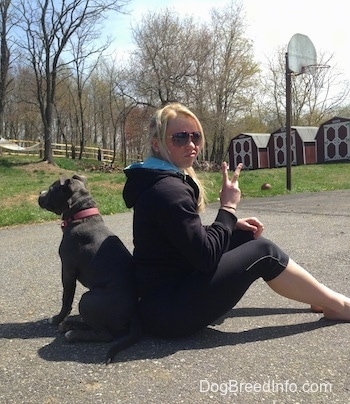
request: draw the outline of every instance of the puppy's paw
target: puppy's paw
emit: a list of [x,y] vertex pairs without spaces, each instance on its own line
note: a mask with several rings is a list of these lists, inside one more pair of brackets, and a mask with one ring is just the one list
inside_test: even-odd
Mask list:
[[91,329],[92,328],[82,321],[78,320],[74,320],[66,319],[59,324],[59,331],[64,332],[64,333],[68,331],[75,330],[87,331]]
[[77,334],[74,330],[70,330],[66,332],[65,333],[65,338],[68,342],[73,343],[79,341],[80,341],[80,339]]
[[49,323],[53,325],[58,325],[65,319],[58,315],[57,315],[55,316],[54,316],[49,319]]
[[67,341],[71,343],[80,341],[81,342],[108,342],[113,341],[114,338],[113,335],[106,331],[96,331],[91,329],[89,330],[70,330],[65,333],[65,337]]
[[68,323],[64,321],[60,323],[59,322],[58,328],[60,332],[64,333],[70,330],[72,328],[70,328]]

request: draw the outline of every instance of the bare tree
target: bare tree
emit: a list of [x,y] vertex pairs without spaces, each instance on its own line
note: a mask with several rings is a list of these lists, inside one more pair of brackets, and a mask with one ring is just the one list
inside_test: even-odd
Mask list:
[[10,56],[9,33],[13,25],[14,20],[13,19],[14,15],[11,16],[11,12],[14,8],[11,9],[11,0],[2,0],[0,3],[0,134],[2,134],[4,130],[4,113],[7,93],[11,79],[9,81]]
[[155,106],[174,101],[186,102],[202,119],[206,126],[208,137],[212,147],[210,159],[217,162],[222,160],[230,121],[239,113],[248,107],[248,91],[254,84],[253,78],[259,69],[253,60],[253,45],[244,35],[244,18],[241,6],[231,1],[231,4],[222,10],[213,9],[211,23],[196,22],[193,17],[180,18],[177,14],[166,9],[159,13],[149,13],[134,30],[134,37],[137,47],[132,60],[132,65],[137,66],[135,86],[136,98],[142,98],[147,104]]
[[245,37],[245,30],[243,9],[241,5],[233,2],[221,10],[213,8],[211,25],[212,39],[210,45],[212,50],[207,77],[208,91],[212,108],[212,147],[210,160],[220,164],[224,156],[225,143],[228,133],[229,123],[240,114],[247,110],[250,105],[250,89],[256,84],[255,77],[259,70],[253,58],[253,43]]
[[114,59],[109,63],[104,63],[104,71],[108,88],[108,107],[110,119],[113,129],[113,150],[114,154],[112,163],[115,163],[118,140],[121,152],[121,160],[125,166],[127,162],[127,146],[126,125],[129,114],[135,108],[138,103],[131,95],[133,91],[130,87],[130,71],[124,66],[119,66]]
[[76,35],[78,30],[91,26],[98,30],[98,24],[106,17],[106,13],[111,11],[120,12],[122,6],[127,4],[127,0],[73,0],[69,1],[61,0],[21,0],[21,12],[24,23],[23,28],[26,35],[26,43],[22,44],[28,59],[35,73],[37,88],[37,98],[44,129],[44,160],[53,163],[53,159],[51,142],[55,94],[58,76],[60,69],[74,60],[69,48],[70,40]]
[[148,13],[137,27],[133,29],[134,38],[137,48],[133,55],[131,62],[132,66],[137,66],[137,70],[134,75],[136,79],[135,88],[137,92],[136,96],[141,100],[150,105],[164,105],[169,102],[176,101],[183,99],[186,89],[187,79],[195,74],[192,55],[194,50],[194,43],[192,34],[195,29],[195,25],[192,18],[188,17],[182,19],[175,13],[166,8],[165,11],[158,13]]
[[[318,126],[322,121],[331,117],[347,101],[350,91],[349,82],[343,81],[341,73],[333,63],[333,55],[328,55],[321,53],[318,57],[318,62],[319,66],[314,66],[306,69],[304,73],[292,76],[292,125],[299,125]],[[283,47],[280,47],[276,50],[275,57],[268,60],[268,68],[262,79],[263,91],[265,98],[264,103],[266,107],[266,111],[275,111],[275,126],[285,126],[285,107],[286,97],[285,74],[285,51]]]
[[[323,121],[332,117],[336,112],[348,99],[350,92],[350,83],[344,80],[342,74],[338,69],[333,60],[334,56],[320,53],[318,60],[318,65],[309,67],[305,69],[304,74],[295,78],[294,89],[296,95],[294,103],[298,113],[296,119],[300,119],[300,122],[307,125],[318,125]],[[297,83],[299,78],[302,83]]]
[[93,73],[89,81],[89,94],[92,100],[91,105],[91,126],[94,133],[94,142],[102,145],[102,148],[111,148],[113,141],[112,136],[113,130],[111,129],[112,125],[110,121],[109,112],[109,96],[110,92],[108,78],[104,76],[104,61]]
[[86,132],[85,115],[86,105],[83,98],[85,86],[93,72],[96,68],[103,53],[110,46],[110,40],[107,40],[107,42],[99,47],[94,48],[93,45],[97,38],[96,33],[92,25],[85,25],[76,31],[76,38],[70,38],[69,42],[72,50],[74,71],[74,75],[76,82],[78,105],[78,112],[77,121],[81,124],[78,126],[80,129],[80,146],[79,159],[81,159],[83,154],[86,141]]

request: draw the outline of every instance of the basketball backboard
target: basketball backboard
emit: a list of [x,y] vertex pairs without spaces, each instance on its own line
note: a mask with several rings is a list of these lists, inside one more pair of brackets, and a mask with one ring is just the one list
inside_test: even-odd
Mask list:
[[298,33],[293,35],[289,42],[288,47],[287,53],[288,57],[288,66],[291,71],[296,74],[300,74],[303,73],[303,67],[317,64],[317,56],[315,48],[312,42],[308,36]]

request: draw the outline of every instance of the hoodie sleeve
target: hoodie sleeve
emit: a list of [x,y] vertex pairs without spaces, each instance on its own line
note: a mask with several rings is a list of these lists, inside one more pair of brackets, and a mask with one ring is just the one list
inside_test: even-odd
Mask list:
[[165,181],[160,181],[153,187],[154,197],[154,217],[157,222],[157,226],[167,241],[171,243],[177,254],[180,256],[194,268],[201,271],[208,272],[215,271],[219,261],[228,248],[233,230],[237,221],[236,216],[224,210],[219,210],[215,220],[210,226],[203,226],[200,216],[196,210],[196,200],[193,188],[184,181],[174,178],[169,179]]

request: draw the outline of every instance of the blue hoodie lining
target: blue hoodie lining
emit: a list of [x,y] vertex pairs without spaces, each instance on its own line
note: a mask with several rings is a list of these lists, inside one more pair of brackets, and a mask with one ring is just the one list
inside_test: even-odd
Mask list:
[[138,168],[151,169],[155,169],[167,171],[182,172],[176,166],[169,162],[155,157],[148,157],[144,162],[140,162],[134,163],[125,168],[126,170],[131,169]]

